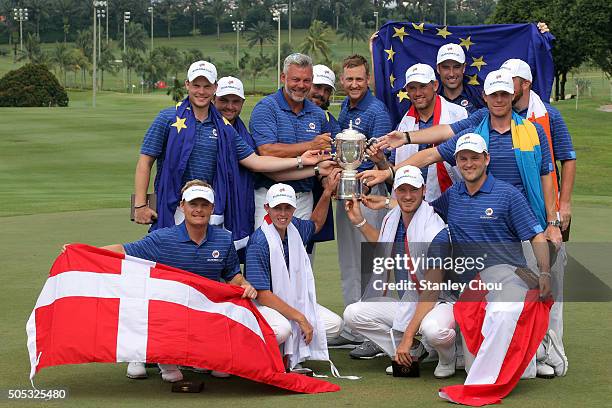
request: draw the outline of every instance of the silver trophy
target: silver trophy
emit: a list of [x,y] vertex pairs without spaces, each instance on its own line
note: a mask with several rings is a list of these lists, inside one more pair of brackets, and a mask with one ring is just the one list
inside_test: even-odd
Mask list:
[[352,128],[352,121],[350,121],[349,128],[336,135],[334,144],[336,149],[335,159],[343,169],[337,191],[336,198],[340,200],[352,199],[353,196],[360,198],[362,194],[362,184],[360,180],[356,178],[358,168],[368,157],[365,151],[369,144],[376,141],[373,139],[367,140],[366,136]]

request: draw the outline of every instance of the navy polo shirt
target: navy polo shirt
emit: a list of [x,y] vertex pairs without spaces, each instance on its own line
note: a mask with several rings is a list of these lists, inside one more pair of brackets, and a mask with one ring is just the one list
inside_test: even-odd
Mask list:
[[[195,143],[184,172],[182,179],[182,185],[191,180],[198,179],[212,183],[216,174],[217,158],[217,132],[209,115],[203,122],[196,120],[196,128]],[[165,158],[166,145],[172,123],[176,122],[176,109],[173,107],[162,110],[157,116],[146,133],[141,148],[140,153],[156,158],[157,164],[157,173],[155,181],[155,188],[157,192],[158,182]],[[243,160],[255,151],[235,132],[234,142],[238,160]]]
[[[257,290],[272,290],[270,256],[270,251],[268,243],[264,233],[260,227],[250,236],[246,251],[245,274],[250,284]],[[304,245],[309,243],[315,231],[315,225],[313,221],[309,220],[304,220],[294,217],[291,222],[297,229]],[[283,251],[286,265],[289,271],[289,261],[288,234],[282,239]]]
[[[365,135],[367,139],[381,137],[387,134],[393,129],[387,108],[380,100],[373,96],[368,89],[363,97],[354,108],[350,108],[350,102],[347,96],[342,104],[338,120],[341,130],[348,129],[351,121],[353,129],[357,130]],[[357,171],[361,171],[373,168],[374,164],[370,161],[364,161]]]
[[465,182],[456,183],[431,204],[439,215],[447,222],[451,237],[454,256],[467,256],[474,257],[483,256],[485,268],[491,266],[501,264],[508,264],[518,266],[527,266],[523,254],[521,241],[527,241],[543,231],[530,208],[525,197],[513,186],[489,174],[480,189],[472,195],[468,193]]
[[237,274],[241,272],[237,255],[230,232],[218,226],[209,225],[203,242],[199,245],[190,239],[184,222],[178,225],[153,231],[139,241],[124,244],[123,246],[126,254],[188,271],[212,280],[218,281],[222,280],[229,281]]
[[[514,152],[512,142],[512,138],[510,130],[502,134],[494,130],[490,130],[488,150],[491,158],[487,171],[490,174],[501,180],[508,182],[516,188],[526,197],[527,197]],[[541,176],[549,174],[552,170],[552,163],[546,135],[542,127],[538,124],[534,124],[537,130],[542,158],[541,165],[539,171]],[[460,132],[436,148],[444,160],[455,167],[456,164],[454,154],[457,140],[464,134],[474,132],[473,127]]]
[[[296,114],[292,111],[283,94],[283,87],[275,93],[267,96],[258,102],[252,112],[249,124],[250,132],[257,146],[276,143],[293,144],[311,141],[318,135],[324,133],[331,133],[331,128],[323,110],[309,100],[304,100],[304,105],[301,111]],[[294,188],[296,192],[307,192],[312,190],[314,184],[312,178],[285,182]],[[268,188],[277,182],[260,174],[255,174],[255,188]]]
[[467,90],[468,85],[464,82],[463,86],[462,91],[455,99],[451,99],[444,94],[444,88],[440,80],[440,85],[438,90],[438,94],[443,97],[448,101],[452,103],[460,106],[466,109],[470,115],[485,106],[486,106],[482,97],[477,94],[482,91],[482,88],[479,87],[470,94]]

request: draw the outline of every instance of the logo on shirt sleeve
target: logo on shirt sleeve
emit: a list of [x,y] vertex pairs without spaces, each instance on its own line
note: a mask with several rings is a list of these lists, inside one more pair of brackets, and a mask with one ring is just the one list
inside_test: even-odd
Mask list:
[[355,119],[354,124],[357,126],[359,126],[361,122],[361,118],[359,117]]
[[463,99],[460,103],[461,106],[463,107],[467,107],[469,105],[469,101],[467,99]]

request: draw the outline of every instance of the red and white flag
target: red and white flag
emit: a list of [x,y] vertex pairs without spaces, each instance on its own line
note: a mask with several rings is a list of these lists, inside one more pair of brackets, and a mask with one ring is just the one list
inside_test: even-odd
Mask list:
[[273,331],[249,299],[242,299],[242,288],[210,280],[182,270],[117,253],[81,244],[72,244],[57,258],[27,323],[28,347],[31,365],[30,379],[42,368],[57,365],[96,362],[151,362],[201,367],[221,371],[296,392],[313,393],[338,391],[340,387],[331,383],[297,374],[286,374]]
[[[550,308],[552,304],[552,300],[540,301],[538,288],[526,292],[521,308],[515,312],[515,324],[510,333],[507,343],[501,338],[491,341],[496,336],[506,337],[505,329],[497,328],[501,333],[492,328],[491,317],[487,317],[487,290],[466,290],[454,306],[454,316],[461,330],[464,342],[471,354],[475,356],[484,348],[489,358],[485,363],[488,372],[498,370],[495,380],[488,383],[481,378],[472,378],[473,383],[464,385],[456,385],[444,387],[439,390],[440,397],[459,404],[473,406],[481,406],[498,403],[514,389],[536,352],[546,333],[548,326]],[[496,306],[515,306],[521,302],[502,302]],[[485,348],[483,343],[490,337]]]

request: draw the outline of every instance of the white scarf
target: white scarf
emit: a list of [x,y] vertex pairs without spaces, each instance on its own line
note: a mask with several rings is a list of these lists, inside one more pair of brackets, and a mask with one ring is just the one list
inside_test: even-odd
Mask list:
[[546,116],[548,112],[547,111],[545,106],[540,97],[532,90],[530,90],[529,101],[527,113],[527,119],[533,117],[538,118]]
[[[426,257],[431,242],[435,237],[445,226],[444,221],[436,214],[431,206],[426,202],[422,202],[410,221],[406,232],[410,254],[413,259]],[[403,332],[412,318],[414,314],[418,300],[418,292],[415,290],[406,290],[401,300],[401,303],[394,318],[393,329]],[[396,206],[387,214],[383,220],[382,227],[379,234],[378,242],[383,242],[388,246],[386,256],[392,256],[391,251],[399,223],[402,222],[400,206]],[[417,281],[423,280],[426,269],[424,263],[420,262],[416,266],[416,271],[412,271],[416,274]],[[388,270],[381,275],[377,276],[376,279],[382,279],[385,283],[388,279]]]
[[[450,124],[469,117],[466,109],[458,105],[449,102],[441,96],[441,108],[439,124]],[[426,187],[425,201],[431,202],[440,196],[441,192],[437,176],[437,168],[435,163],[428,166],[428,174],[426,182],[427,188]],[[419,145],[415,144],[404,145],[396,149],[396,154],[395,163],[398,164],[407,159],[418,152]],[[413,116],[404,115],[396,130],[401,131],[414,131],[419,129],[419,124]],[[463,180],[457,168],[445,162],[443,163],[453,183]]]
[[272,223],[268,223],[268,219],[264,219],[261,228],[264,233],[270,249],[271,281],[274,294],[280,298],[286,303],[302,313],[313,327],[314,331],[311,343],[306,345],[302,336],[301,330],[296,322],[290,321],[292,328],[292,335],[284,342],[284,352],[289,358],[290,368],[294,368],[298,364],[306,360],[329,360],[326,337],[325,327],[317,312],[317,303],[315,289],[314,278],[311,265],[298,230],[291,222],[287,228],[289,255],[289,271],[286,266],[282,242],[278,232]]

